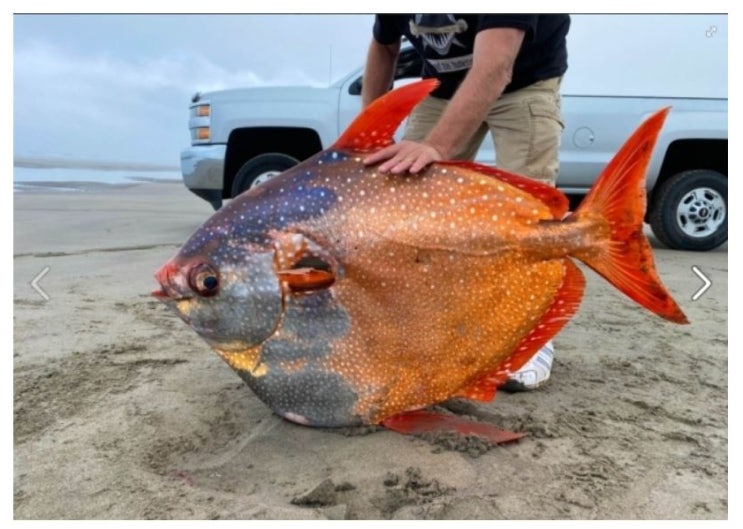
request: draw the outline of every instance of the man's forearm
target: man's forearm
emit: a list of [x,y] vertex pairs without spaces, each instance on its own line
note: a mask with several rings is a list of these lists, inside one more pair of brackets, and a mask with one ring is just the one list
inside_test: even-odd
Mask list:
[[403,140],[372,153],[364,158],[364,163],[368,165],[379,163],[379,171],[383,173],[389,172],[400,174],[404,172],[417,173],[433,162],[456,155],[458,148],[468,140],[483,121],[490,107],[501,94],[510,81],[514,62],[524,38],[524,30],[509,28],[493,28],[480,31],[476,36],[473,54],[473,65],[436,125],[424,140],[419,142]]
[[435,148],[443,158],[451,158],[477,129],[492,105],[501,95],[511,80],[513,64],[523,39],[523,31],[505,28],[482,31],[476,38],[473,62],[473,66],[452,98],[440,119],[424,141]]
[[393,81],[396,62],[400,47],[399,43],[391,45],[383,45],[372,39],[369,49],[362,84],[362,108],[364,108],[375,99],[388,91]]
[[495,78],[488,76],[473,75],[472,71],[464,80],[450,101],[441,117],[424,141],[435,148],[445,160],[455,155],[477,129],[495,100],[500,96],[510,80],[510,75],[502,74]]

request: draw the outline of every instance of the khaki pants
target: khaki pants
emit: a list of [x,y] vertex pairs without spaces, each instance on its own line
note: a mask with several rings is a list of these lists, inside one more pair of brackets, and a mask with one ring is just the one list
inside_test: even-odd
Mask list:
[[[556,181],[559,167],[558,156],[561,132],[564,127],[560,110],[560,88],[561,76],[538,82],[510,93],[504,94],[494,103],[484,121],[463,148],[452,158],[473,160],[488,129],[492,134],[496,152],[496,165],[501,169],[531,177],[554,186]],[[437,122],[449,100],[428,97],[415,107],[407,123],[404,139],[418,141],[424,139]]]

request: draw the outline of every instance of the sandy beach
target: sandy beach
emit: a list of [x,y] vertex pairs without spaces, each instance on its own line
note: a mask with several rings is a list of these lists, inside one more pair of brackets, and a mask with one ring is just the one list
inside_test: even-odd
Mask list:
[[[474,439],[423,439],[372,428],[337,431],[300,427],[275,416],[191,329],[149,295],[156,284],[152,274],[212,212],[210,206],[177,183],[134,183],[120,186],[83,186],[83,191],[51,191],[42,187],[14,194],[14,515],[16,519],[715,519],[728,518],[727,246],[708,253],[669,251],[654,244],[659,274],[692,323],[687,326],[673,325],[640,308],[584,266],[588,284],[580,312],[555,340],[556,359],[550,382],[536,392],[498,395],[491,404],[450,401],[447,408],[483,421],[529,434],[515,443],[491,448]],[[690,269],[696,264],[714,284],[697,302],[690,299],[702,284]],[[46,301],[28,282],[48,268],[39,284],[50,298]]]

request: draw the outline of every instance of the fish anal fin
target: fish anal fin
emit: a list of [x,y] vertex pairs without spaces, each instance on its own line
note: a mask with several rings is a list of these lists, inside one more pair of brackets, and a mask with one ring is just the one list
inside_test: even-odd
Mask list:
[[331,148],[339,150],[343,149],[358,152],[372,152],[385,147],[393,143],[393,136],[399,126],[417,104],[438,86],[439,82],[434,79],[426,79],[397,88],[378,98],[363,110],[360,114],[348,127]]
[[537,324],[521,341],[510,356],[503,361],[496,371],[488,376],[496,386],[500,386],[506,382],[510,376],[521,368],[541,347],[561,330],[577,311],[585,288],[585,279],[579,268],[569,259],[565,258],[563,262],[565,269],[563,280],[550,306],[542,316]]
[[402,434],[421,434],[439,431],[444,432],[450,432],[462,435],[473,435],[485,438],[495,445],[518,440],[526,435],[522,433],[501,430],[490,424],[477,422],[450,415],[420,410],[405,412],[386,418],[381,424],[389,429]]
[[557,189],[551,186],[533,179],[497,168],[473,162],[455,160],[457,161],[447,161],[435,162],[439,165],[444,165],[463,168],[490,176],[527,193],[534,197],[549,207],[554,219],[561,220],[569,210],[569,201],[565,195]]
[[497,386],[496,381],[490,377],[485,377],[475,381],[460,389],[451,396],[460,397],[483,402],[489,402],[493,400],[496,394]]

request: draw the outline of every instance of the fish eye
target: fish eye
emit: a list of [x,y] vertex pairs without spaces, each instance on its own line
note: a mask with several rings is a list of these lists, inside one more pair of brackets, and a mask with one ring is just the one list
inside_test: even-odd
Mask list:
[[216,270],[208,263],[202,263],[193,267],[189,274],[189,287],[198,294],[204,297],[208,297],[216,295],[219,289],[219,276]]

